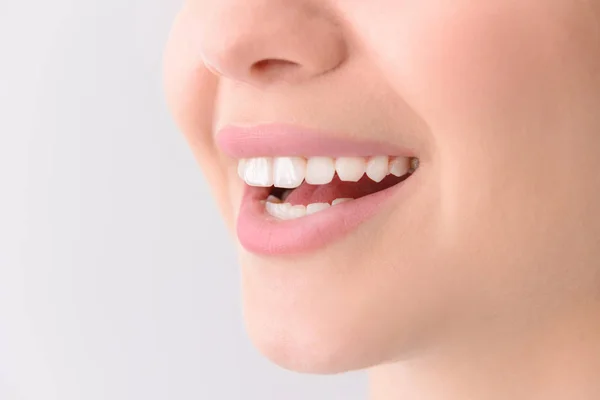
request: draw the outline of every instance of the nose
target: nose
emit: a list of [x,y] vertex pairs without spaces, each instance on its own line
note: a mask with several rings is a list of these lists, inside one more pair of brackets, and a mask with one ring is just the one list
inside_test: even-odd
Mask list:
[[319,0],[314,4],[308,0],[207,0],[202,11],[200,34],[200,41],[202,58],[207,67],[217,74],[232,80],[248,83],[255,86],[264,86],[280,81],[295,83],[306,81],[335,69],[344,61],[347,55],[347,46],[342,30],[328,9],[318,4],[326,2]]

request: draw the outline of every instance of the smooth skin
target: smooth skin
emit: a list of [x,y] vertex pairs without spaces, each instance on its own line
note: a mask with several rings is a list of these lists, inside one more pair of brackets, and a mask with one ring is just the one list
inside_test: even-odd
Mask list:
[[227,124],[291,123],[326,131],[342,132],[348,140],[374,140],[415,149],[422,163],[403,203],[382,212],[342,239],[308,254],[282,257],[257,256],[240,248],[245,321],[251,340],[264,355],[282,367],[301,372],[328,373],[368,369],[372,400],[533,399],[600,399],[600,225],[600,0],[187,0],[176,20],[166,53],[166,89],[171,110],[205,174],[228,226],[233,233],[244,183],[236,175],[236,161],[223,155],[214,143],[218,128]]

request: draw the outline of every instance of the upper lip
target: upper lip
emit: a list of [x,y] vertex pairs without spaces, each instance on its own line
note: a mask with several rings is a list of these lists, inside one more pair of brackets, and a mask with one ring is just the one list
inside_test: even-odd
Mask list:
[[408,148],[382,142],[350,140],[337,133],[327,132],[286,124],[272,123],[259,125],[245,126],[226,125],[217,132],[216,141],[219,148],[230,157],[239,159],[255,157],[298,156],[327,156],[331,157],[354,156],[373,156],[382,155],[414,157],[416,152]]

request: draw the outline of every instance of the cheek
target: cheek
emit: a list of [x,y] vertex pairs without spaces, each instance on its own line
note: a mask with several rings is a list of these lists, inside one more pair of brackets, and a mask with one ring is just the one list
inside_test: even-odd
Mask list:
[[[413,11],[414,17],[402,30],[401,35],[404,39],[396,50],[395,73],[390,72],[390,79],[399,81],[401,91],[430,124],[446,128],[457,125],[486,124],[490,118],[498,120],[505,113],[514,111],[518,103],[524,103],[523,99],[539,98],[539,82],[545,81],[549,72],[546,67],[560,61],[552,58],[547,49],[556,33],[544,28],[543,22],[533,23],[532,19],[544,17],[538,12],[508,1],[499,6],[497,2],[467,3],[453,2],[453,8],[441,4],[437,7],[429,4]],[[388,47],[385,52],[390,53],[395,50]]]
[[[597,24],[584,3],[558,0],[527,2],[513,0],[476,2],[462,0],[411,2],[401,10],[390,1],[386,6],[398,10],[393,21],[394,13],[377,13],[364,6],[356,15],[355,24],[373,61],[394,90],[426,121],[437,152],[433,172],[440,199],[436,233],[447,252],[464,265],[510,265],[512,254],[529,254],[541,261],[544,249],[565,241],[565,235],[550,236],[557,215],[568,215],[567,204],[576,202],[572,176],[567,176],[558,158],[566,153],[566,146],[573,146],[573,156],[587,148],[569,144],[575,142],[583,143],[586,133],[580,130],[581,139],[574,136],[573,121],[582,121],[593,106],[587,99],[591,98],[590,75],[598,76]],[[483,254],[498,254],[501,260],[473,259],[481,254],[456,254],[455,248],[471,249],[476,244]],[[488,274],[489,282],[511,282],[508,274],[516,272],[508,268]],[[477,268],[464,272],[467,277],[484,276]],[[544,198],[557,199],[552,206],[539,203]],[[496,243],[504,243],[505,249],[494,248]]]
[[[593,29],[596,25],[588,9],[568,1],[551,0],[526,4],[515,0],[476,2],[463,0],[414,2],[400,7],[387,0],[380,5],[396,11],[385,14],[372,11],[367,7],[356,4],[352,12],[354,18],[350,22],[360,34],[370,58],[384,74],[383,78],[428,123],[437,141],[445,139],[438,132],[457,130],[481,134],[486,126],[519,120],[526,116],[536,116],[541,111],[547,111],[570,76],[581,73],[574,64],[586,56],[581,45],[584,37],[595,37]],[[589,42],[587,52],[594,51]]]
[[164,79],[165,91],[169,107],[177,125],[185,137],[210,186],[219,206],[229,225],[233,226],[233,214],[229,199],[231,190],[228,177],[236,175],[232,162],[224,157],[217,149],[214,141],[212,124],[215,111],[215,101],[217,90],[217,82],[213,75],[204,67],[199,55],[197,42],[198,34],[197,29],[199,25],[187,7],[179,14],[173,26],[166,49],[164,59]]

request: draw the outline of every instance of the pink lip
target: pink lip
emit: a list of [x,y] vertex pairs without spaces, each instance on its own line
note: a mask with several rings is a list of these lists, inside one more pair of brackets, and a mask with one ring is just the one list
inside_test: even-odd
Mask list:
[[[323,211],[297,219],[284,221],[274,218],[266,212],[264,202],[270,192],[270,188],[245,187],[237,222],[237,235],[242,246],[252,253],[266,255],[286,255],[310,252],[339,239],[382,210],[385,203],[389,200],[401,201],[405,194],[410,192],[406,186],[414,179],[410,178],[390,188],[358,199],[333,206]],[[294,126],[279,124],[271,124],[251,127],[226,126],[218,132],[216,139],[218,145],[224,153],[235,159],[264,156],[331,156],[329,157],[388,155],[411,157],[414,152],[387,144],[370,142],[353,142],[334,136]]]
[[239,159],[243,158],[265,156],[328,156],[332,157],[349,156],[368,156],[385,155],[410,157],[414,155],[414,151],[385,143],[362,141],[350,141],[342,136],[331,133],[326,133],[285,124],[267,124],[249,127],[227,126],[220,129],[216,137],[217,144],[224,153],[233,158]]
[[415,176],[411,176],[404,181],[385,190],[354,200],[336,205],[317,213],[293,220],[279,220],[267,214],[263,201],[269,193],[269,188],[259,188],[247,186],[243,196],[240,211],[237,222],[237,236],[242,246],[251,253],[273,256],[305,253],[316,250],[339,239],[379,212],[383,211],[386,204],[392,201],[402,202],[407,194],[412,191],[408,187]]

